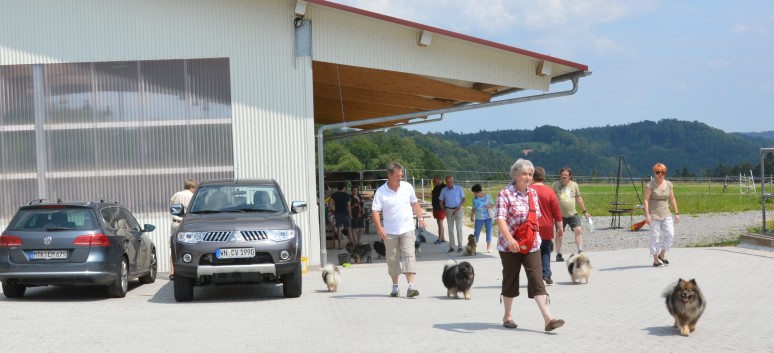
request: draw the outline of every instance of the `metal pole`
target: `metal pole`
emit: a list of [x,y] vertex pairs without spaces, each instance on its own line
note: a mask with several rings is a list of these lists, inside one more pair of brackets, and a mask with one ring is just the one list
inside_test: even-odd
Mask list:
[[767,148],[761,148],[761,157],[760,161],[761,167],[761,178],[762,184],[761,188],[762,190],[761,194],[762,204],[762,234],[765,234],[767,232],[766,225],[767,227],[766,220],[766,202],[767,196],[765,186],[766,188],[765,179],[765,167],[764,165],[766,152]]

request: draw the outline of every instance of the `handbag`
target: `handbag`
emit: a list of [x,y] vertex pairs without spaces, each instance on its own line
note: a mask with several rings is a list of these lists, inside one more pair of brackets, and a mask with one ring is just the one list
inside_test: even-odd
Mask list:
[[525,221],[517,229],[516,234],[519,252],[527,255],[534,245],[538,230],[538,226],[536,214],[532,197],[532,194],[528,191],[529,212]]
[[488,216],[490,219],[494,219],[495,217],[495,209],[493,208],[488,208],[489,203],[492,202],[491,197],[491,195],[487,194],[487,212]]

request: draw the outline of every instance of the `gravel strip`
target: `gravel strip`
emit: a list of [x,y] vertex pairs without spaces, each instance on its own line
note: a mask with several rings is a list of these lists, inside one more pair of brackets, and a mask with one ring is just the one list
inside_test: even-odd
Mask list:
[[[736,240],[742,234],[747,232],[749,227],[758,226],[762,223],[762,215],[760,211],[747,211],[749,212],[688,215],[681,215],[681,221],[675,225],[675,238],[672,247],[702,246],[729,240]],[[610,229],[611,216],[592,216],[596,230],[593,233],[589,232],[588,222],[582,220],[584,250],[591,251],[605,251],[636,248],[647,248],[650,231],[647,224],[638,231],[634,232],[629,230],[629,216],[621,217],[622,229]],[[566,230],[561,251],[568,254],[577,250],[574,235]],[[644,220],[643,214],[633,216],[633,222]]]

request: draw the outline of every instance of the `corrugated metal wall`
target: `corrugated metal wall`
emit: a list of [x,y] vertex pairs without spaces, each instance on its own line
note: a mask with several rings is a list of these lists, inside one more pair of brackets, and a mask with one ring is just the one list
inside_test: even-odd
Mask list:
[[[324,7],[310,7],[306,18],[311,19],[313,23],[313,60],[424,75],[435,77],[477,82],[530,89],[547,90],[550,82],[550,76],[535,76],[536,62],[517,54],[437,34],[433,35],[432,44],[423,48],[417,44],[422,31],[417,29],[393,24]],[[554,75],[562,73],[557,65]]]
[[[60,2],[31,0],[15,3],[13,8],[0,11],[0,64],[5,72],[35,64],[84,63],[127,72],[104,76],[98,83],[122,92],[131,81],[126,79],[133,69],[114,63],[156,60],[212,58],[227,58],[230,75],[231,154],[233,171],[220,165],[207,167],[207,176],[270,177],[279,180],[288,201],[303,200],[309,203],[309,211],[296,217],[302,229],[305,253],[313,265],[319,263],[319,240],[314,173],[314,131],[311,102],[311,58],[294,58],[293,3],[273,0],[248,0],[220,2],[202,0],[132,1],[107,1],[87,0]],[[224,117],[202,117],[203,109],[191,110],[193,101],[184,104],[174,99],[163,85],[148,87],[146,97],[110,94],[89,103],[107,102],[99,107],[93,107],[88,122],[80,121],[82,114],[68,111],[44,121],[43,129],[36,128],[34,112],[8,112],[9,103],[28,98],[18,95],[19,90],[35,86],[32,81],[0,79],[0,137],[3,189],[17,190],[14,199],[29,200],[38,196],[37,170],[47,166],[53,177],[49,179],[49,193],[61,190],[69,198],[91,198],[93,194],[115,193],[117,189],[132,190],[118,196],[124,204],[136,202],[132,196],[151,192],[160,202],[143,210],[135,210],[141,223],[154,223],[158,228],[152,235],[159,249],[167,250],[170,220],[164,201],[181,188],[183,177],[193,173],[182,170],[175,182],[163,183],[133,182],[105,171],[135,171],[130,163],[140,158],[138,153],[126,153],[119,146],[142,146],[155,138],[169,147],[191,141],[224,136],[216,127],[229,126]],[[143,156],[155,172],[164,171],[174,153],[155,147]],[[48,70],[65,70],[51,80],[66,80],[94,67],[68,66],[36,66]],[[130,132],[137,123],[146,129],[148,124],[168,132],[153,134],[144,142]],[[136,103],[151,103],[140,99],[156,99],[163,110],[139,112],[128,108]],[[110,133],[95,133],[94,124],[100,124],[99,114],[106,111],[121,111],[120,118],[101,123],[96,130]],[[27,162],[41,150],[52,151],[44,166]],[[35,134],[42,131],[55,141],[51,146],[35,146]],[[142,120],[146,117],[175,112],[181,119]],[[3,197],[2,214],[12,213],[18,205]],[[159,251],[161,270],[167,270],[168,253]],[[95,165],[100,168],[70,169],[74,157],[81,166]],[[104,186],[90,188],[84,172]],[[163,77],[168,71],[158,66],[150,76]],[[166,141],[167,137],[181,134],[190,138]],[[72,119],[66,123],[54,125],[56,119]],[[68,99],[86,99],[78,95],[68,94]],[[97,152],[90,151],[96,144],[104,147]],[[198,153],[193,152],[191,164],[195,164]],[[15,105],[30,106],[23,102]]]

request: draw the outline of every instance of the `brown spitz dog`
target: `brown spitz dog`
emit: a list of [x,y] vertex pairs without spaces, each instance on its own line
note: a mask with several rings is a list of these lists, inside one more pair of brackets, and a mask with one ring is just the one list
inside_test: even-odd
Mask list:
[[588,279],[591,275],[593,270],[590,261],[585,253],[581,253],[579,254],[571,254],[567,261],[568,271],[571,277],[573,284],[579,283],[583,283],[584,280],[588,284]]
[[673,327],[678,327],[682,336],[689,336],[695,329],[698,321],[706,307],[706,301],[695,279],[687,281],[680,278],[676,283],[666,288],[663,294],[668,311],[674,317],[675,321]]
[[475,237],[472,233],[468,237],[468,241],[463,253],[464,256],[471,256],[476,255],[476,247],[477,245]]

